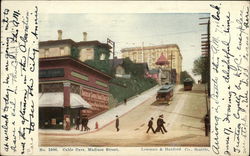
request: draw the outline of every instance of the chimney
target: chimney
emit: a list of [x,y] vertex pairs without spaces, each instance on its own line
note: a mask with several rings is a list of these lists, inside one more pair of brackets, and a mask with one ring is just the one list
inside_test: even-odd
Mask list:
[[62,30],[58,30],[58,40],[62,40]]
[[83,41],[87,41],[87,32],[83,32]]

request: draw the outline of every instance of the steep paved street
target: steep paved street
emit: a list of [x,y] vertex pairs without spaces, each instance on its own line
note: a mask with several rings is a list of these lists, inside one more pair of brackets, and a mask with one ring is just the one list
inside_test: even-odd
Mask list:
[[[173,101],[169,105],[165,104],[157,104],[155,101],[155,95],[148,98],[140,105],[126,114],[120,117],[120,131],[116,132],[114,121],[98,131],[85,134],[71,135],[66,136],[64,135],[57,135],[39,134],[40,146],[209,146],[209,137],[205,137],[203,116],[204,117],[206,113],[206,107],[204,89],[204,85],[194,85],[193,90],[184,92],[182,86],[180,85],[175,87],[175,91]],[[152,132],[146,133],[148,120],[149,121],[150,117],[154,117],[154,128],[156,128],[156,120],[160,114],[164,114],[164,119],[166,123],[165,126],[169,133],[163,134],[159,133],[153,134]]]

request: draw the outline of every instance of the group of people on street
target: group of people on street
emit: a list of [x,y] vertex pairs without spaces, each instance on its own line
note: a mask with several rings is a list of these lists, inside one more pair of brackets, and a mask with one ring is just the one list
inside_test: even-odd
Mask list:
[[[153,133],[159,132],[163,132],[161,133],[163,134],[168,132],[165,127],[165,125],[164,127],[165,121],[163,119],[163,114],[161,114],[157,120],[157,126],[155,130],[153,127],[153,122],[154,118],[152,116],[148,123],[148,128],[146,132],[147,134],[151,129]],[[87,116],[85,115],[83,115],[80,119],[80,116],[77,116],[75,120],[76,128],[76,130],[79,130],[80,126],[81,123],[81,130],[82,132],[84,127],[84,131],[88,131],[91,129],[88,126],[88,122],[89,120]],[[119,125],[119,117],[120,116],[116,115],[115,125],[117,132],[120,130]]]
[[79,129],[81,123],[81,130],[82,132],[84,127],[84,131],[89,131],[90,129],[88,126],[88,122],[89,120],[87,116],[85,115],[83,115],[80,119],[80,116],[77,116],[75,120],[76,128],[76,130],[80,130]]
[[[148,123],[148,128],[146,132],[147,133],[150,131],[148,130],[152,130],[153,133],[159,132],[163,132],[161,133],[163,134],[168,132],[165,127],[165,125],[164,127],[165,121],[163,119],[163,114],[161,114],[157,120],[157,127],[155,130],[153,127],[153,119],[154,119],[152,116]],[[116,115],[115,125],[117,132],[120,130],[119,125],[119,117],[120,116]]]
[[153,127],[153,119],[154,119],[152,116],[148,123],[148,128],[146,132],[147,133],[150,131],[148,130],[152,130],[153,133],[160,132],[161,131],[163,135],[165,131],[166,134],[167,132],[167,131],[164,125],[165,123],[165,121],[163,119],[163,114],[161,114],[157,120],[157,127],[155,130]]

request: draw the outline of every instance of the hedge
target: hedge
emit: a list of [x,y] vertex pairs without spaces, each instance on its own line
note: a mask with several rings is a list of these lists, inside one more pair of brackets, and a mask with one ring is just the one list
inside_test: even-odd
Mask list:
[[[118,103],[124,101],[124,100],[141,93],[157,85],[157,82],[154,80],[150,78],[138,77],[134,77],[134,76],[129,79],[121,78],[116,78],[111,80],[110,85],[110,92],[117,101]],[[117,85],[117,83],[120,83],[121,85]],[[121,86],[122,84],[124,86]]]

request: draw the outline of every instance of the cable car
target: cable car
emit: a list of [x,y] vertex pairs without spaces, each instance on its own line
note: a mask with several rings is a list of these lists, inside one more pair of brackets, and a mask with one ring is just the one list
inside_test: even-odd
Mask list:
[[189,78],[187,78],[183,81],[184,85],[184,91],[187,91],[192,90],[193,84],[193,80]]
[[165,85],[157,91],[156,101],[160,103],[169,103],[169,102],[172,98],[173,97],[173,93],[174,85],[170,84],[171,85]]

